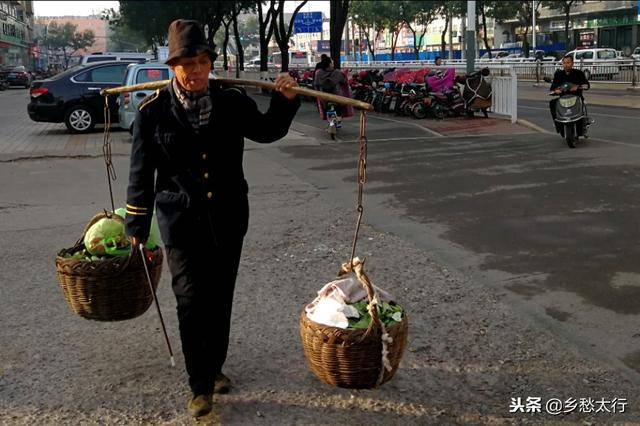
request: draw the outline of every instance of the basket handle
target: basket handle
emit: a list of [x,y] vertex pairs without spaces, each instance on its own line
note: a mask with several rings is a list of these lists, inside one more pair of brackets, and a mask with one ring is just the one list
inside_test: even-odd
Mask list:
[[356,257],[349,263],[343,263],[338,275],[342,276],[350,272],[354,272],[359,281],[365,289],[369,303],[368,306],[368,311],[372,318],[371,322],[362,337],[363,341],[373,330],[379,330],[380,334],[382,350],[381,355],[381,367],[374,388],[379,387],[383,380],[386,371],[392,371],[392,367],[388,357],[389,353],[389,346],[393,341],[379,317],[377,308],[379,302],[374,288],[364,271],[364,261]]
[[364,265],[365,259],[361,260],[356,257],[353,259],[351,264],[347,263],[342,264],[341,268],[337,276],[342,276],[348,273],[353,272],[365,290],[367,295],[369,313],[372,319],[365,333],[365,336],[369,335],[374,329],[374,328],[381,329],[381,321],[379,317],[377,307],[379,303],[375,290],[364,270]]

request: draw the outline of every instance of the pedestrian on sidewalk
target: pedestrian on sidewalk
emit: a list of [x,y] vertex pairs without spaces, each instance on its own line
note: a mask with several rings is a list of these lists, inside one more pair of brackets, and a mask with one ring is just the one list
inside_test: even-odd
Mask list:
[[211,412],[214,389],[222,393],[229,390],[230,381],[221,371],[227,355],[234,288],[245,234],[248,226],[249,209],[242,162],[245,137],[260,143],[271,143],[285,136],[300,105],[299,99],[288,89],[298,85],[289,75],[278,76],[268,111],[262,114],[254,101],[238,88],[224,88],[207,78],[216,55],[207,43],[202,29],[196,21],[182,19],[171,22],[168,33],[169,53],[167,62],[176,75],[171,82],[141,103],[134,122],[133,141],[127,201],[126,232],[136,247],[148,238],[154,204],[172,278],[172,286],[177,302],[177,310],[182,347],[192,395],[188,402],[188,412],[196,418]]

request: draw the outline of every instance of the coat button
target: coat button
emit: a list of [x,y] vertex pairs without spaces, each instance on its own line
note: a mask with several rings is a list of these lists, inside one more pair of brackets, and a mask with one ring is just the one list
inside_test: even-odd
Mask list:
[[205,160],[207,159],[207,154],[205,153],[202,154],[202,159]]
[[208,192],[207,194],[207,198],[211,199],[213,197],[213,193],[212,192]]
[[209,173],[204,173],[204,178],[207,179],[209,178]]

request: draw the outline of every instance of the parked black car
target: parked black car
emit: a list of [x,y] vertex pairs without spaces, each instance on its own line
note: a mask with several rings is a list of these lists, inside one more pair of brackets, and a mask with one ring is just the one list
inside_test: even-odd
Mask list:
[[11,86],[17,86],[27,88],[29,88],[32,80],[32,76],[30,72],[23,66],[4,67],[0,72],[10,87]]
[[[30,93],[31,100],[28,106],[29,117],[34,121],[59,123],[64,122],[70,132],[75,133],[89,133],[96,124],[104,123],[104,97],[99,94],[102,89],[122,86],[127,66],[133,62],[119,61],[117,62],[102,62],[94,64],[76,66],[45,80],[32,82]],[[117,96],[109,96],[109,104],[112,122],[118,123],[118,113]]]

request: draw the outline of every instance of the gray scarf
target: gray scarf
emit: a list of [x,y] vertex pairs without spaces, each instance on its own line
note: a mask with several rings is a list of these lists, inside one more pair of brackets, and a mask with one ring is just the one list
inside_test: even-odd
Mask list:
[[184,109],[188,119],[194,130],[197,131],[202,127],[206,127],[208,123],[212,108],[212,104],[208,88],[200,92],[192,92],[184,90],[179,86],[175,78],[173,78],[172,83],[174,91],[180,103]]

